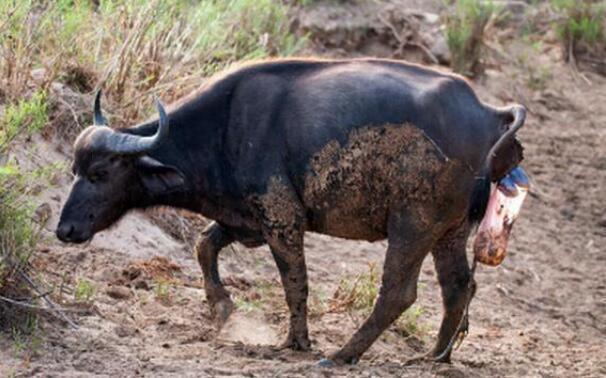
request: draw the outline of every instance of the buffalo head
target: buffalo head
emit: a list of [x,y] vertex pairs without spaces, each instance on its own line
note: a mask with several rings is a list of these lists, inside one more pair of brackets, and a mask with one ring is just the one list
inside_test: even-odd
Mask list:
[[153,197],[184,185],[183,174],[175,168],[165,165],[148,155],[167,139],[169,130],[169,122],[165,111],[160,102],[156,101],[159,114],[158,127],[156,133],[150,136],[140,136],[125,132],[116,131],[107,126],[101,112],[99,91],[96,96],[94,106],[94,125],[87,127],[76,139],[72,170],[75,177],[69,196],[63,208],[56,234],[59,239],[65,242],[81,243],[89,240],[98,232],[111,226],[130,209],[147,206]]

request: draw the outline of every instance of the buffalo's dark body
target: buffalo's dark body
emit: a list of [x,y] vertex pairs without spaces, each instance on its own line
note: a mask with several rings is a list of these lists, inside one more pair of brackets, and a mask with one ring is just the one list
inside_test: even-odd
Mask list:
[[[461,78],[401,62],[371,59],[350,61],[278,61],[253,65],[237,70],[209,84],[170,115],[170,142],[150,154],[165,163],[177,167],[195,182],[190,182],[193,198],[174,198],[178,205],[196,211],[225,224],[240,227],[247,223],[249,210],[245,200],[250,194],[263,192],[270,177],[278,173],[287,175],[301,196],[311,157],[327,143],[335,139],[345,145],[350,130],[362,127],[409,123],[421,129],[451,158],[460,159],[479,172],[489,149],[501,135],[507,119],[489,107],[481,104],[467,83]],[[151,135],[156,131],[157,121],[120,131],[139,135]]]
[[[144,155],[180,172],[184,182],[165,190],[148,190],[136,172],[119,185],[128,185],[130,195],[120,197],[121,214],[131,208],[166,205],[190,209],[214,220],[198,246],[198,255],[205,277],[207,294],[217,316],[224,319],[231,310],[231,303],[217,272],[217,255],[221,248],[236,240],[250,246],[268,243],[280,269],[292,318],[287,346],[306,349],[309,345],[306,322],[307,285],[302,239],[306,230],[348,238],[374,240],[388,237],[389,242],[382,288],[375,310],[354,338],[332,358],[341,361],[355,361],[383,330],[415,299],[418,270],[425,255],[432,250],[443,290],[446,313],[434,354],[443,351],[461,316],[468,290],[469,270],[464,252],[471,222],[469,207],[480,206],[470,213],[481,216],[488,180],[496,180],[519,162],[522,150],[513,139],[497,152],[500,158],[486,166],[487,155],[514,117],[509,112],[482,104],[463,79],[401,62],[369,59],[348,61],[283,60],[249,65],[208,82],[201,91],[182,102],[169,113],[170,129],[167,140]],[[76,173],[85,180],[96,155],[109,154],[82,142],[76,153]],[[147,136],[157,133],[158,121],[118,131],[129,134]],[[61,222],[77,217],[69,200]],[[91,228],[93,233],[116,220],[112,219]]]

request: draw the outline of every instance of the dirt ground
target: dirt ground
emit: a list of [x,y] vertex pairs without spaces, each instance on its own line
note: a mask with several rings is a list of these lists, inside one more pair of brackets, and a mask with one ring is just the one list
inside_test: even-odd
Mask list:
[[[384,333],[357,365],[325,369],[316,366],[320,358],[344,344],[364,318],[358,313],[325,310],[340,281],[367,272],[371,264],[381,267],[386,243],[355,242],[308,233],[305,242],[311,291],[311,316],[309,322],[314,351],[308,353],[280,351],[273,348],[285,335],[287,316],[276,267],[267,248],[247,249],[240,245],[222,251],[219,271],[236,302],[236,312],[219,333],[214,327],[204,294],[200,271],[188,244],[175,239],[143,213],[131,213],[114,228],[100,234],[87,246],[63,246],[51,234],[69,183],[68,175],[58,175],[53,188],[41,190],[39,201],[50,205],[51,218],[33,264],[41,270],[40,279],[59,289],[59,300],[79,326],[76,330],[57,322],[42,322],[38,346],[20,350],[12,338],[0,335],[0,376],[266,376],[317,376],[482,377],[486,376],[589,377],[606,376],[606,92],[606,78],[590,72],[575,73],[561,57],[558,45],[547,40],[539,44],[504,38],[505,42],[493,45],[493,55],[485,76],[472,83],[482,100],[497,105],[520,101],[530,109],[527,123],[519,135],[527,155],[523,165],[532,179],[533,189],[514,228],[507,259],[497,268],[480,266],[476,278],[479,288],[470,310],[470,333],[449,364],[423,363],[404,367],[405,360],[432,347],[441,317],[441,300],[431,257],[424,262],[417,305],[423,312],[417,321],[422,332],[416,337],[404,337],[395,327]],[[35,164],[68,160],[56,143],[41,140],[22,158]],[[75,304],[74,289],[82,280],[90,283],[95,294]],[[356,56],[367,53],[319,46],[314,50],[325,55]],[[432,2],[406,2],[425,12],[438,12],[440,6]],[[343,9],[318,10],[314,8],[301,15],[303,21],[313,11],[334,19]],[[345,12],[373,15],[374,9],[351,6]]]

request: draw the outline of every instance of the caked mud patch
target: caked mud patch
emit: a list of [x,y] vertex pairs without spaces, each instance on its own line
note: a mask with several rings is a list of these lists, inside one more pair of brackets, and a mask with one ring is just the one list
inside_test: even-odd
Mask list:
[[355,239],[378,240],[386,237],[389,212],[403,209],[422,208],[420,220],[425,226],[429,225],[433,204],[443,202],[453,186],[465,181],[465,174],[471,179],[470,172],[461,171],[462,164],[447,157],[421,129],[409,124],[366,127],[351,131],[345,146],[334,140],[329,142],[310,161],[310,171],[305,178],[304,202],[311,218],[312,230],[336,236]]

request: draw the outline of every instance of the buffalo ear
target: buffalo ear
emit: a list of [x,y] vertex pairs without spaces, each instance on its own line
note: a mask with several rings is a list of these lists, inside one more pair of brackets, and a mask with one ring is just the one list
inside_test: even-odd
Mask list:
[[492,166],[490,167],[490,176],[492,181],[498,181],[506,175],[524,159],[523,152],[524,148],[517,139],[513,138],[511,142],[505,144],[497,151],[494,159],[492,159]]
[[136,164],[142,183],[147,190],[154,194],[164,194],[162,193],[177,191],[184,187],[185,181],[183,173],[174,167],[166,165],[148,156],[142,156],[137,159]]

